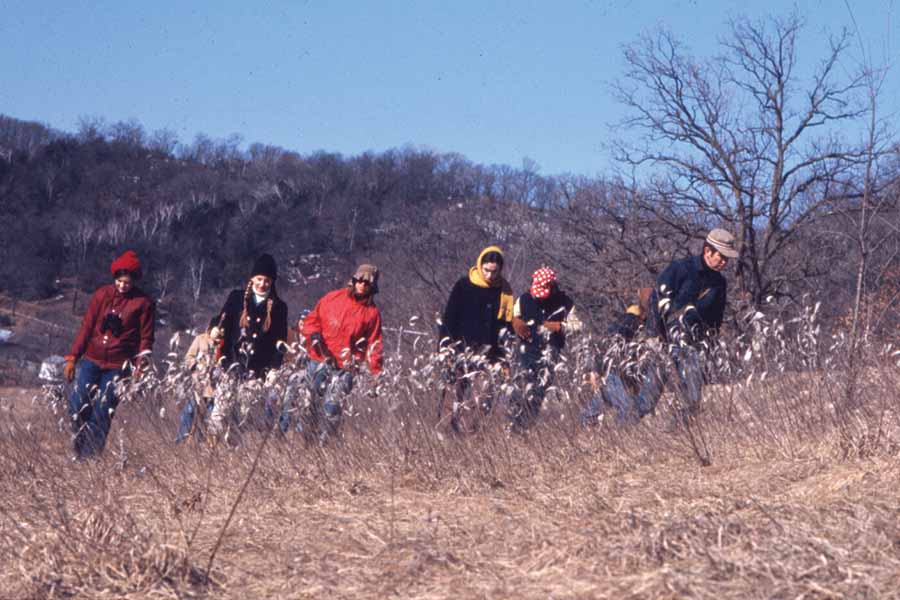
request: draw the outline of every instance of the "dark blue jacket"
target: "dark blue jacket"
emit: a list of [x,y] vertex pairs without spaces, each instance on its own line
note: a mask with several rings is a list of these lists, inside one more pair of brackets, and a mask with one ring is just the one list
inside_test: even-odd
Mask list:
[[[672,317],[680,316],[685,306],[692,305],[697,309],[684,312],[684,324],[690,327],[697,327],[703,333],[714,332],[718,330],[723,320],[726,303],[727,284],[724,276],[706,266],[701,255],[673,261],[658,278],[650,300],[650,312],[645,327],[647,336],[660,336],[667,340],[667,326],[679,325]],[[660,312],[659,299],[666,299],[670,301],[664,315]]]
[[[547,322],[565,322],[574,305],[573,300],[564,292],[555,286],[550,296],[543,300],[536,299],[528,292],[520,296],[517,303],[520,318],[529,325],[531,332],[531,337],[530,341],[518,340],[519,355],[523,366],[533,367],[542,358],[545,345],[544,334],[540,332],[540,327]],[[546,342],[555,357],[565,346],[565,334],[560,331],[548,335]]]
[[442,345],[446,339],[460,348],[468,348],[476,352],[486,350],[488,355],[493,358],[501,354],[498,341],[500,331],[508,324],[498,318],[502,289],[498,287],[481,288],[471,283],[467,275],[456,282],[448,299],[439,327],[439,333]]

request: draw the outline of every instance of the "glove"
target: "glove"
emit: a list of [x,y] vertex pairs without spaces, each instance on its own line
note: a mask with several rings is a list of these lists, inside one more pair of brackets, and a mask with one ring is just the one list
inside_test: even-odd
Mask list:
[[63,371],[63,375],[65,380],[70,383],[74,382],[75,374],[75,366],[76,364],[74,359],[70,359],[66,361]]

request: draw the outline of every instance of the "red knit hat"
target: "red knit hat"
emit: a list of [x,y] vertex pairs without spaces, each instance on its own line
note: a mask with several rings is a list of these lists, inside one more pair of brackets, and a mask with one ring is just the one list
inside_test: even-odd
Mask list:
[[136,253],[132,250],[128,250],[112,262],[110,270],[114,277],[119,271],[128,271],[134,278],[139,279],[141,276],[141,263]]
[[550,295],[553,285],[557,279],[557,275],[555,271],[548,267],[542,267],[534,272],[532,277],[533,281],[530,291],[533,298],[540,299],[545,299]]

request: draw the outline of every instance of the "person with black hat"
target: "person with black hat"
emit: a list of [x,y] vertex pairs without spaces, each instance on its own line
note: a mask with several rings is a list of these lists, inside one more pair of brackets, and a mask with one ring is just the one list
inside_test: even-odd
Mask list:
[[243,290],[232,290],[219,313],[220,317],[219,326],[222,330],[221,357],[223,369],[237,370],[242,377],[257,378],[264,376],[269,370],[281,367],[283,355],[277,348],[278,341],[286,342],[288,333],[288,307],[278,296],[276,289],[277,267],[274,257],[264,253],[254,263],[249,282]]
[[152,350],[155,332],[155,304],[148,295],[134,285],[142,273],[140,260],[134,252],[129,250],[112,262],[110,269],[114,283],[101,287],[93,294],[70,352],[65,358],[64,377],[70,383],[75,380],[77,362],[82,359],[74,389],[70,399],[69,412],[75,433],[74,442],[75,457],[80,460],[100,453],[104,448],[114,412],[118,402],[115,395],[115,383],[133,368],[133,376],[137,376]]
[[378,292],[379,270],[372,264],[362,264],[356,270],[345,288],[335,290],[322,297],[299,325],[308,350],[307,385],[314,398],[322,402],[321,409],[324,414],[324,427],[319,431],[305,431],[309,436],[318,435],[321,442],[338,432],[343,412],[343,398],[352,391],[354,375],[362,363],[367,363],[370,374],[377,376],[381,373],[383,362],[382,322],[380,312],[373,299]]
[[[694,414],[699,407],[703,378],[699,352],[709,337],[717,333],[723,321],[727,295],[727,281],[721,273],[731,260],[739,256],[734,235],[723,229],[715,228],[706,235],[701,254],[672,262],[659,276],[650,298],[649,309],[645,325],[645,337],[666,344],[677,374],[682,405],[678,416],[683,420]],[[668,378],[668,368],[659,362],[650,361],[644,370],[640,390],[632,403],[632,418],[640,418],[654,410]]]

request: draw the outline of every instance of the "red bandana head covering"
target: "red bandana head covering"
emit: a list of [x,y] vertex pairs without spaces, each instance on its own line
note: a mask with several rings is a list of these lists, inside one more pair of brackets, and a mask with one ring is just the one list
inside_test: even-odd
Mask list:
[[548,267],[542,267],[534,272],[532,277],[533,281],[530,291],[531,295],[536,299],[545,299],[550,295],[553,285],[557,279],[557,275],[555,271]]

